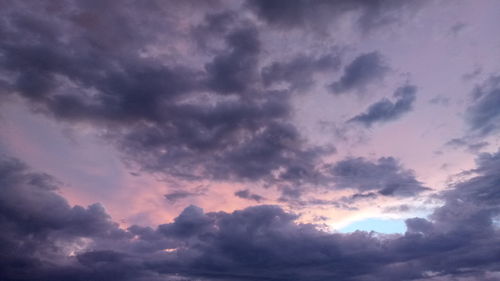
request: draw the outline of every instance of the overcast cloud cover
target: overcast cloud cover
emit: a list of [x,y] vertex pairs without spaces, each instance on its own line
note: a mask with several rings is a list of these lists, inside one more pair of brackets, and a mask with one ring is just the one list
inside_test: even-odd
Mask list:
[[[232,280],[362,280],[500,280],[500,125],[500,39],[497,35],[499,2],[493,1],[304,0],[114,1],[0,1],[0,280],[64,281],[69,280]],[[341,232],[341,228],[367,219],[394,220],[405,224],[405,230]]]

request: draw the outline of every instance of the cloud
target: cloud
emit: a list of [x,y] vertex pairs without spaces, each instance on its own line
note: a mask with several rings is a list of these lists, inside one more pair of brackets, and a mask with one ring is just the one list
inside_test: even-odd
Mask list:
[[389,68],[384,61],[383,57],[377,51],[360,55],[353,60],[350,64],[344,67],[344,73],[337,82],[332,83],[329,87],[334,94],[341,94],[352,91],[363,91],[369,84],[383,79],[389,70]]
[[324,72],[334,72],[338,70],[340,66],[340,58],[336,55],[329,54],[324,56],[315,57],[303,55],[299,55],[290,61],[286,62],[275,62],[268,66],[267,66],[262,69],[262,76],[264,85],[269,86],[281,82],[285,82],[289,84],[291,89],[300,90],[308,90],[314,83],[313,78],[314,74]]
[[483,137],[498,131],[500,128],[498,124],[500,124],[500,112],[498,109],[500,105],[500,77],[498,76],[491,77],[476,88],[473,93],[473,99],[466,112],[466,120],[469,126],[471,133]]
[[0,185],[2,189],[2,195],[0,199],[0,226],[2,230],[0,234],[0,270],[5,280],[63,280],[70,277],[59,277],[73,274],[71,268],[64,265],[79,247],[93,240],[119,240],[129,236],[127,232],[119,228],[117,223],[113,222],[100,204],[94,204],[87,207],[75,206],[71,207],[64,198],[57,194],[57,182],[49,175],[31,172],[21,161],[1,156],[0,161]]
[[322,0],[317,1],[299,0],[285,1],[287,0],[248,0],[247,4],[259,17],[269,24],[275,26],[283,28],[292,28],[307,27],[319,29],[325,29],[343,15],[353,14],[357,15],[355,22],[364,32],[369,31],[373,29],[396,21],[403,15],[408,15],[408,13],[419,9],[426,1],[410,2],[405,2],[389,0],[376,1],[362,0],[348,1],[350,0],[336,0],[332,1]]
[[[400,197],[413,196],[429,189],[416,179],[413,171],[404,169],[393,157],[381,158],[374,162],[369,161],[360,157],[358,158],[350,158],[337,162],[329,168],[337,188],[347,188],[354,189],[360,192],[375,191],[381,195],[388,196],[402,196]],[[373,196],[370,192],[368,195]]]
[[467,30],[468,25],[462,22],[459,22],[450,27],[449,32],[451,34],[455,36],[459,35],[459,33],[463,32],[466,28]]
[[177,190],[179,191],[174,191],[164,195],[165,199],[167,199],[169,202],[174,203],[178,201],[179,200],[184,199],[190,197],[200,195],[197,193],[195,193],[182,190]]
[[483,72],[483,71],[482,67],[478,66],[477,66],[471,71],[467,72],[462,75],[462,79],[465,81],[472,80],[476,78],[482,74]]
[[437,96],[427,101],[431,104],[444,106],[448,106],[450,103],[450,98],[449,98],[442,96]]
[[[437,208],[428,218],[411,218],[406,221],[407,229],[406,234],[385,236],[361,231],[345,234],[325,232],[310,224],[299,223],[297,215],[289,213],[277,206],[264,205],[251,207],[229,213],[223,212],[207,213],[195,206],[189,206],[171,223],[160,225],[156,228],[132,226],[125,230],[119,228],[98,204],[85,208],[77,206],[71,207],[56,191],[57,182],[49,176],[32,172],[21,162],[3,157],[0,161],[0,178],[3,195],[0,199],[0,240],[0,267],[5,280],[102,280],[112,278],[134,281],[147,280],[177,280],[181,278],[189,280],[332,280],[416,280],[439,276],[450,279],[465,278],[477,280],[499,270],[498,259],[500,236],[492,221],[500,214],[500,198],[497,194],[497,184],[500,180],[497,170],[500,160],[500,151],[494,154],[481,154],[477,160],[476,176],[455,185],[440,194],[445,205]],[[392,170],[393,160],[382,159],[378,165]]]
[[234,93],[243,93],[249,89],[250,85],[252,85],[256,78],[257,64],[257,56],[260,51],[260,42],[258,39],[258,30],[252,27],[241,29],[229,33],[226,37],[226,43],[229,49],[218,55],[210,63],[205,66],[208,76],[207,80],[208,87],[219,93],[225,94]]
[[356,193],[350,196],[341,198],[341,201],[346,204],[351,205],[361,200],[369,200],[374,199],[378,197],[378,194],[373,192],[368,192],[366,193]]
[[[291,121],[290,91],[266,90],[259,71],[261,51],[260,32],[255,24],[215,5],[211,8],[205,5],[197,5],[195,10],[186,9],[192,4],[163,3],[119,5],[111,1],[100,4],[67,3],[55,12],[48,14],[49,2],[40,2],[35,14],[20,3],[3,10],[0,28],[4,40],[0,43],[2,77],[8,77],[3,94],[21,96],[36,112],[45,114],[59,121],[90,125],[122,152],[125,160],[137,164],[145,171],[164,174],[185,180],[206,179],[238,181],[259,180],[267,183],[282,181],[298,183],[312,181],[324,150],[307,144]],[[197,47],[201,41],[216,47],[206,53],[198,52],[192,57],[183,55],[177,44],[182,41],[184,50]],[[196,14],[187,30],[176,25],[187,12]],[[336,59],[325,57],[314,61],[315,69],[333,65]],[[171,52],[163,56],[146,46],[159,46]],[[235,22],[223,28],[216,21]],[[104,5],[112,14],[103,13],[102,7],[94,5]],[[146,20],[142,14],[149,13]]]
[[[15,221],[17,229],[20,233],[33,231],[43,233],[47,231],[57,231],[57,235],[97,236],[104,236],[123,235],[122,231],[118,229],[118,225],[111,221],[101,204],[94,204],[86,208],[78,206],[70,207],[66,200],[55,193],[57,182],[50,175],[30,172],[26,166],[18,160],[1,157],[0,162],[0,170],[2,190],[3,195],[1,199],[3,224],[7,224],[10,221]],[[11,233],[3,233],[8,235]]]
[[407,85],[398,88],[394,94],[395,101],[393,102],[386,98],[384,98],[377,102],[369,106],[366,112],[360,114],[350,119],[348,122],[357,122],[362,124],[366,127],[371,127],[375,123],[381,123],[396,120],[408,112],[412,110],[416,97],[417,88],[414,86]]
[[261,196],[257,194],[252,193],[247,189],[243,189],[245,190],[240,190],[234,193],[234,195],[240,198],[244,199],[253,200],[257,202],[264,200],[264,197]]
[[191,205],[182,211],[182,213],[175,219],[173,223],[169,224],[161,225],[158,227],[158,231],[166,235],[181,238],[188,238],[210,230],[213,226],[213,218],[208,217],[204,214],[202,209],[196,206]]
[[[222,1],[178,1],[126,2],[90,1],[10,3],[0,11],[0,77],[1,95],[21,97],[34,111],[76,126],[84,124],[94,128],[123,153],[124,157],[146,170],[184,179],[231,180],[278,186],[282,202],[340,206],[345,203],[385,196],[412,197],[428,189],[394,158],[381,158],[373,162],[363,158],[350,158],[325,166],[321,158],[331,152],[328,148],[310,146],[293,122],[292,92],[308,88],[318,73],[338,69],[337,56],[304,55],[287,62],[262,59],[266,50],[262,44],[262,24],[244,10],[239,15],[226,10]],[[407,232],[403,235],[384,235],[359,231],[347,234],[327,232],[278,206],[263,205],[230,212],[207,212],[196,206],[188,206],[171,222],[152,227],[134,225],[124,230],[109,216],[103,205],[71,206],[58,190],[58,181],[49,175],[32,171],[18,160],[0,157],[0,271],[4,280],[60,281],[65,280],[266,280],[412,280],[436,278],[482,280],[498,272],[499,232],[495,222],[500,214],[498,189],[500,157],[498,153],[479,155],[471,178],[452,185],[438,196],[444,203],[427,218],[407,219]],[[292,1],[253,1],[246,4],[263,22],[283,28],[321,25],[341,14],[355,13],[356,22],[365,30],[391,21],[405,9],[414,7],[416,1]],[[358,91],[383,78],[388,69],[380,54],[374,52],[359,56],[346,66],[340,80],[332,84],[335,92]],[[492,78],[479,87],[466,114],[472,131],[485,136],[497,129],[497,80]],[[414,101],[403,92],[393,101],[381,102],[381,112],[376,105],[365,114],[376,122],[383,122],[407,111]],[[311,193],[304,185],[328,186],[352,190],[356,193],[337,202],[321,199],[302,200],[301,195]],[[165,195],[165,199],[172,201],[193,196],[197,191],[176,190]],[[259,195],[245,189],[237,191],[236,196],[259,201]],[[271,87],[284,82],[290,89],[276,90]],[[205,43],[207,52],[193,52]]]
[[458,148],[463,148],[467,151],[469,152],[476,153],[480,151],[482,149],[488,146],[489,144],[488,142],[484,141],[475,142],[465,137],[461,138],[456,138],[452,139],[445,144],[447,146]]

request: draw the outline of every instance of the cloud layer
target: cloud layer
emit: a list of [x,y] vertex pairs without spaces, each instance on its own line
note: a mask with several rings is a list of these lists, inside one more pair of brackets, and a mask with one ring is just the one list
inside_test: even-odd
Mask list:
[[[461,83],[478,82],[471,94],[464,101],[442,92],[449,73],[439,68],[430,76],[420,65],[421,58],[402,47],[413,44],[389,44],[397,29],[429,1],[369,0],[273,0],[147,1],[76,0],[72,1],[0,2],[0,106],[24,105],[32,115],[98,138],[101,146],[120,155],[126,176],[108,175],[93,165],[83,177],[101,173],[117,186],[136,176],[134,183],[154,182],[157,186],[126,189],[134,195],[120,197],[118,187],[108,194],[119,204],[137,210],[138,219],[145,204],[170,211],[178,207],[163,224],[135,225],[110,216],[103,204],[69,204],[87,191],[65,193],[70,184],[28,167],[29,160],[0,155],[0,280],[52,281],[67,280],[178,280],[218,281],[269,280],[321,281],[326,280],[378,281],[387,280],[494,280],[499,278],[500,152],[491,152],[500,127],[500,76],[483,77],[489,68],[477,65]],[[355,217],[352,212],[365,205],[369,208],[356,214],[363,218],[380,209],[391,210],[411,215],[409,202],[425,205],[430,214],[406,219],[406,233],[394,234],[368,232],[338,233],[314,222],[339,224]],[[437,135],[448,137],[447,149],[464,148],[476,158],[476,166],[466,168],[467,159],[457,151],[450,154],[460,174],[447,180],[447,189],[440,188],[435,166],[447,167],[438,156],[424,163],[419,147],[431,148]],[[0,153],[38,157],[44,172],[58,170],[56,165],[35,149],[41,129],[29,124],[24,129],[39,129],[36,133],[23,135],[23,129],[0,133]],[[419,30],[419,25],[454,34],[452,40],[467,35],[468,30],[481,30],[469,22],[443,27],[424,17],[406,31],[424,33],[417,40],[442,37]],[[378,123],[399,122],[408,113],[421,114],[405,131],[376,134]],[[432,133],[448,125],[448,111],[466,125],[462,137],[455,131]],[[439,61],[432,66],[448,65],[439,51],[435,58],[422,51],[425,61]],[[417,94],[436,106],[417,110]],[[396,136],[409,141],[398,146],[398,155],[390,153]],[[332,124],[334,135],[315,129],[318,124]],[[24,125],[24,111],[5,115]],[[369,97],[375,101],[363,110],[356,102]],[[437,22],[445,21],[440,10],[429,12]],[[442,46],[434,41],[425,41],[429,50]],[[431,7],[445,9],[453,7],[435,3]],[[495,46],[492,42],[463,45]],[[387,96],[386,88],[395,89],[391,97]],[[62,148],[58,156],[70,158]],[[123,198],[139,197],[132,203]],[[411,64],[413,73],[403,68]],[[461,105],[464,112],[453,111]]]
[[194,206],[187,207],[172,223],[160,225],[156,228],[133,226],[124,231],[107,216],[102,206],[95,204],[86,208],[78,206],[71,207],[56,191],[56,184],[50,176],[32,172],[20,161],[3,157],[0,162],[0,170],[3,193],[0,203],[1,249],[2,256],[0,265],[5,280],[103,280],[107,278],[119,278],[123,280],[199,280],[332,280],[414,280],[441,276],[445,280],[461,277],[472,279],[484,279],[488,272],[498,271],[499,234],[494,222],[500,211],[497,193],[499,177],[496,169],[500,162],[500,152],[493,154],[482,154],[477,160],[476,176],[457,184],[440,195],[445,203],[427,218],[414,218],[406,220],[407,232],[403,235],[380,236],[360,231],[349,234],[338,234],[321,231],[311,224],[297,223],[298,216],[284,211],[279,206],[261,205],[233,212],[204,213],[202,209]]

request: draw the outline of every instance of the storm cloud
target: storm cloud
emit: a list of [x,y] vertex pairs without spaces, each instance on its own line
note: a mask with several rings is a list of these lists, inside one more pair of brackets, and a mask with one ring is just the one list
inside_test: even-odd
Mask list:
[[[100,4],[116,10],[111,17],[103,13],[100,6],[78,2],[66,5],[49,15],[45,13],[50,3],[40,1],[40,12],[34,15],[20,3],[3,10],[3,20],[0,28],[4,39],[0,45],[2,76],[11,78],[4,86],[2,93],[9,95],[17,94],[27,101],[35,111],[47,114],[57,120],[77,124],[90,124],[102,131],[104,136],[122,151],[125,159],[139,164],[142,169],[188,180],[203,178],[238,181],[261,180],[268,182],[299,180],[297,170],[303,171],[302,175],[313,175],[320,149],[308,145],[289,119],[291,114],[290,93],[284,90],[264,90],[259,68],[260,43],[259,32],[253,23],[228,17],[236,23],[224,28],[215,28],[216,11],[200,10],[202,20],[192,23],[195,31],[205,28],[202,39],[199,32],[188,32],[192,38],[181,39],[184,34],[167,24],[161,36],[154,30],[156,22],[165,17],[176,20],[177,14],[185,11],[182,5],[117,5],[113,1]],[[141,46],[161,42],[168,36],[184,40],[193,48],[207,37],[221,46],[205,59],[205,64],[179,63],[169,57],[159,60],[143,55]],[[308,62],[304,59],[300,63],[311,64],[311,70],[336,67],[336,58],[324,57]],[[138,8],[151,11],[151,18],[144,24],[134,24],[140,17]],[[276,79],[289,79],[294,71],[283,73],[279,66],[273,73]],[[120,28],[99,28],[92,24],[114,25],[123,22]],[[108,45],[123,42],[117,50]]]
[[382,236],[360,231],[348,234],[331,233],[316,229],[316,225],[297,223],[298,216],[284,211],[278,206],[265,205],[252,207],[230,213],[223,212],[207,213],[195,206],[189,206],[171,223],[160,225],[156,228],[132,226],[125,230],[112,221],[100,205],[92,205],[86,208],[78,206],[71,207],[56,191],[57,182],[48,175],[33,172],[16,159],[2,158],[0,168],[3,195],[0,202],[1,246],[1,266],[4,278],[11,280],[103,280],[112,276],[125,280],[176,280],[174,276],[192,280],[332,280],[415,280],[441,276],[446,280],[460,277],[480,280],[490,272],[498,271],[499,234],[492,220],[499,215],[499,197],[495,195],[499,178],[496,172],[500,157],[500,152],[494,154],[481,154],[477,160],[476,176],[457,184],[440,195],[445,203],[426,218],[414,218],[406,220],[407,232],[401,235]]
[[[484,8],[484,23],[464,4],[436,3],[419,19],[411,18],[427,1],[371,0],[280,0],[138,1],[132,0],[0,1],[0,101],[1,111],[0,152],[20,158],[0,155],[0,281],[89,281],[112,280],[137,281],[231,281],[284,280],[303,281],[496,280],[500,271],[500,192],[500,151],[492,153],[499,130],[500,78],[494,74],[474,87],[472,79],[461,79],[465,65],[478,64],[474,81],[493,68],[481,59],[493,57],[485,48],[498,45],[496,37],[460,30],[460,36],[449,36],[449,27],[459,19],[445,15],[467,15],[467,26],[484,31],[493,18]],[[380,212],[380,216],[395,215],[406,224],[406,232],[388,234],[362,231],[341,234],[338,227]],[[404,119],[422,140],[397,145],[396,132],[361,129],[398,120],[410,113],[426,115]],[[475,154],[476,164],[471,168],[471,155],[456,149],[448,161],[436,154],[429,162],[422,158],[450,139],[447,146],[463,148]],[[414,109],[417,102],[417,98],[445,106]],[[369,97],[369,105],[363,109],[356,102]],[[331,124],[331,131],[315,128],[316,124]],[[437,161],[449,162],[446,174]],[[433,63],[429,67],[420,63],[422,57]],[[384,96],[379,95],[384,88],[395,89]],[[440,124],[419,124],[440,118]],[[469,100],[458,94],[465,87]],[[465,119],[465,136],[460,137],[461,129]],[[448,44],[434,44],[437,37]],[[449,55],[449,45],[458,49]],[[464,56],[472,51],[482,56]],[[66,142],[56,140],[70,134]]]

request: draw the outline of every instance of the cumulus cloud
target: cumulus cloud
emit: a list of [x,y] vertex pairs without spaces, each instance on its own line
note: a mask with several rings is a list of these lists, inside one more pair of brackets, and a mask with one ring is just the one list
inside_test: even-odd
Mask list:
[[63,265],[68,261],[68,256],[74,255],[79,248],[93,242],[93,239],[99,240],[119,240],[129,236],[127,232],[119,228],[117,223],[113,222],[100,204],[94,204],[87,207],[75,206],[71,207],[64,198],[57,194],[57,182],[49,175],[31,172],[23,163],[15,159],[0,157],[0,184],[2,191],[2,195],[0,199],[0,242],[0,270],[5,280],[52,280],[63,280],[74,272],[72,268]]
[[[293,93],[308,90],[315,82],[315,76],[340,70],[340,57],[334,53],[294,55],[288,62],[268,55],[263,41],[265,28],[329,27],[333,18],[349,15],[364,31],[393,21],[409,10],[414,10],[423,1],[369,0],[307,1],[245,1],[242,7],[222,1],[88,1],[13,1],[0,9],[0,98],[20,98],[35,112],[69,124],[89,126],[122,152],[124,157],[146,170],[185,180],[194,179],[251,182],[265,187],[276,186],[281,193],[280,202],[343,208],[357,200],[373,200],[382,196],[405,197],[416,196],[429,189],[391,156],[371,161],[364,158],[348,158],[333,164],[324,164],[324,156],[334,152],[334,148],[312,146],[294,123]],[[406,234],[383,235],[359,231],[347,234],[328,232],[277,206],[263,205],[230,212],[206,212],[198,206],[188,206],[171,222],[155,226],[133,225],[125,229],[112,219],[101,204],[71,206],[58,190],[58,181],[49,175],[35,172],[18,160],[0,156],[0,270],[3,280],[61,281],[66,280],[123,280],[127,281],[162,280],[295,280],[299,281],[352,280],[486,279],[498,273],[499,233],[496,221],[500,214],[498,188],[499,153],[478,155],[476,170],[469,171],[471,178],[452,185],[438,196],[444,202],[428,218],[408,218]],[[339,79],[329,86],[335,94],[359,91],[384,78],[389,69],[381,54],[374,52],[360,55],[345,66]],[[478,87],[466,116],[472,131],[483,137],[498,130],[498,79],[494,77]],[[397,119],[412,108],[416,90],[408,86],[396,91],[393,102],[384,98],[353,119],[366,125]],[[322,198],[302,198],[318,188],[352,189],[354,194],[335,201]],[[179,189],[163,195],[167,201],[174,202],[202,193]],[[248,188],[234,192],[240,198],[260,202],[265,199]]]
[[257,72],[257,60],[256,56],[260,53],[260,42],[258,38],[258,32],[256,28],[252,27],[247,27],[229,33],[226,38],[226,42],[228,49],[214,58],[213,61],[206,65],[206,71],[208,75],[207,80],[208,87],[219,93],[225,94],[234,93],[243,93],[247,91],[255,81],[255,76]]
[[417,88],[414,86],[406,85],[397,89],[394,94],[395,101],[393,102],[386,98],[384,98],[377,102],[369,106],[366,112],[360,114],[350,119],[348,122],[357,122],[362,124],[366,127],[371,127],[375,123],[381,123],[395,120],[399,118],[403,115],[412,110],[416,97]]
[[[39,2],[37,9],[26,8],[21,2],[2,10],[0,57],[1,76],[7,78],[2,94],[21,96],[37,112],[44,113],[60,121],[89,124],[101,131],[108,141],[116,145],[127,160],[137,163],[145,170],[188,180],[199,178],[237,181],[260,180],[265,182],[284,181],[309,181],[306,177],[313,176],[323,150],[308,145],[291,122],[290,92],[286,91],[266,90],[260,72],[261,41],[255,24],[215,5],[211,8],[199,4],[193,11],[200,19],[193,18],[188,32],[174,24],[192,7],[190,3],[120,4],[105,1],[101,4],[93,3],[69,2],[50,13],[50,2]],[[201,52],[194,58],[180,55],[177,41],[193,49],[202,42],[216,46],[207,55]],[[335,58],[322,57],[311,62],[313,70],[332,67],[337,63]],[[146,47],[160,45],[171,51],[169,55],[159,56]],[[274,74],[283,79],[289,79],[289,74]],[[114,12],[110,16],[101,5]],[[141,12],[150,15],[144,20]],[[221,23],[234,22],[231,26]]]
[[330,90],[335,94],[341,94],[352,91],[362,91],[370,84],[374,82],[379,81],[384,78],[389,69],[380,53],[376,52],[361,54],[353,60],[350,64],[344,67],[344,72],[340,79],[329,86]]
[[3,195],[0,201],[0,224],[1,228],[0,267],[5,280],[102,280],[112,278],[135,281],[144,280],[177,280],[181,278],[192,280],[329,280],[415,280],[440,277],[446,280],[465,278],[477,280],[499,270],[497,253],[500,249],[500,235],[492,220],[500,214],[500,198],[497,194],[499,178],[497,171],[500,160],[500,152],[493,154],[481,154],[477,160],[476,176],[457,184],[440,194],[445,204],[438,208],[427,218],[411,218],[406,221],[407,229],[406,234],[385,236],[361,231],[345,234],[327,232],[317,229],[315,225],[298,223],[298,216],[284,211],[279,206],[261,205],[229,213],[223,212],[207,213],[195,206],[189,206],[172,222],[154,228],[134,226],[124,230],[112,221],[100,205],[92,205],[86,208],[77,206],[71,207],[56,191],[57,183],[50,176],[33,172],[17,160],[2,158],[0,162],[0,177]]
[[[358,158],[349,158],[338,162],[331,166],[330,170],[337,188],[347,188],[354,189],[361,192],[372,191],[377,191],[380,195],[389,196],[412,196],[429,189],[416,179],[413,171],[404,169],[398,161],[391,157],[383,157],[373,162],[360,157]],[[373,196],[369,192],[369,196]]]

